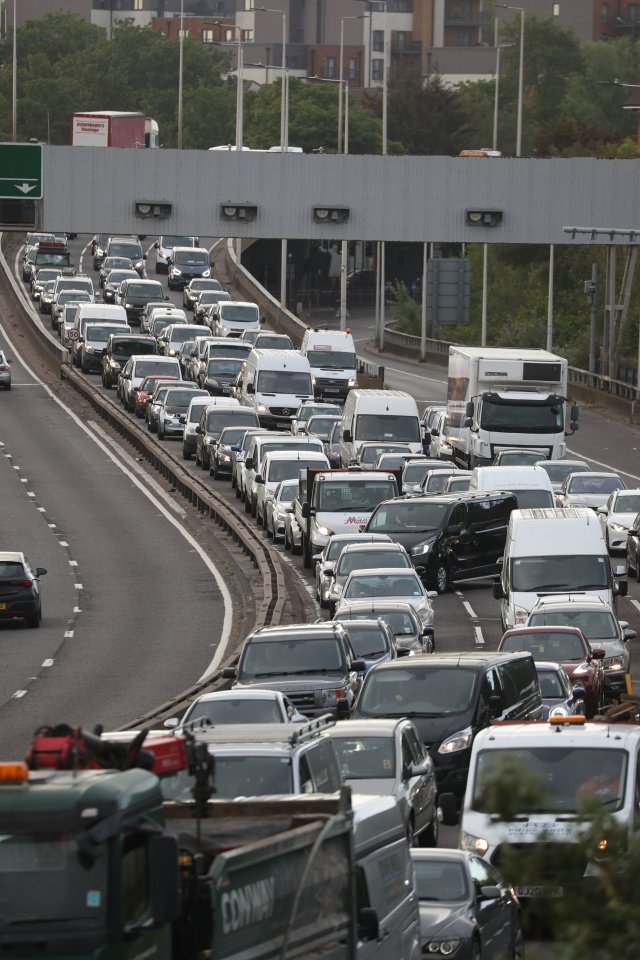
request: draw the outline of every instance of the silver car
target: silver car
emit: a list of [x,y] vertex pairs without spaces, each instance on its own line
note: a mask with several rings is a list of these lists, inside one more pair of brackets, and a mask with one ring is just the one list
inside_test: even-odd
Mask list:
[[406,718],[355,720],[344,722],[329,730],[329,735],[335,746],[345,784],[351,787],[354,793],[393,797],[403,815],[410,845],[437,846],[439,827],[436,800],[436,781],[433,763],[426,748],[421,742],[414,724]]
[[267,500],[265,506],[265,529],[267,536],[271,536],[275,542],[284,540],[286,518],[288,512],[291,508],[293,500],[298,491],[299,485],[298,479],[281,481],[275,489],[273,497]]
[[539,467],[547,472],[552,485],[554,493],[559,491],[564,481],[570,473],[590,472],[590,467],[586,462],[578,460],[568,460],[564,459],[554,460],[548,460],[537,460],[534,465]]
[[307,718],[297,710],[289,699],[280,691],[258,690],[223,690],[204,694],[191,703],[181,720],[170,718],[164,721],[164,726],[169,728],[236,724],[304,722]]
[[10,365],[13,361],[0,349],[0,386],[2,386],[4,390],[10,390],[12,384],[11,369]]
[[323,609],[329,606],[328,592],[332,582],[335,566],[343,549],[349,544],[356,543],[360,544],[371,543],[390,543],[392,538],[387,534],[344,533],[331,536],[321,552],[313,557],[316,577],[316,596]]
[[413,606],[424,628],[433,628],[434,614],[431,599],[436,593],[426,590],[421,580],[417,569],[406,570],[391,568],[379,568],[375,570],[357,570],[349,574],[340,598],[336,604],[336,613],[348,609],[350,601],[366,599],[392,599],[405,601]]
[[624,489],[626,485],[620,476],[613,472],[590,472],[571,473],[564,481],[560,490],[555,496],[557,507],[589,507],[595,510],[606,504],[610,494],[617,490]]
[[380,568],[414,569],[411,560],[406,550],[401,544],[393,543],[361,543],[355,542],[344,547],[334,568],[328,592],[328,603],[331,616],[342,595],[344,587],[349,576],[354,571],[373,570]]
[[608,550],[612,553],[617,552],[626,554],[627,540],[627,534],[640,510],[640,488],[615,491],[610,495],[605,506],[598,508],[598,513]]

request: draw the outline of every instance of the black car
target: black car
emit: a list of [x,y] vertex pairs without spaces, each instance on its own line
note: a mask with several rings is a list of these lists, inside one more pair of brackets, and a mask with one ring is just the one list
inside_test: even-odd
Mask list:
[[133,334],[112,334],[109,338],[102,360],[102,383],[105,388],[110,388],[117,383],[119,375],[127,360],[135,354],[157,354],[157,343],[153,337]]
[[361,677],[365,670],[365,661],[357,658],[346,631],[341,624],[330,622],[313,624],[291,624],[283,626],[262,628],[249,635],[245,640],[237,667],[228,667],[223,670],[223,676],[234,680],[233,689],[260,688],[280,691],[288,697],[300,712],[309,717],[319,716],[328,713],[337,714],[338,702],[352,703],[360,687]]
[[365,528],[367,532],[387,534],[407,549],[415,565],[424,567],[422,578],[428,587],[437,589],[439,593],[445,592],[454,581],[493,577],[499,573],[498,560],[503,555],[510,513],[517,508],[516,496],[505,492],[488,491],[481,493],[446,494],[384,501],[376,508]]
[[42,607],[39,578],[47,573],[46,569],[33,566],[22,552],[2,551],[0,555],[0,620],[23,619],[29,628],[38,628],[42,617]]
[[116,302],[124,307],[129,323],[139,325],[141,316],[145,306],[151,301],[162,301],[166,299],[163,287],[159,281],[152,280],[130,279],[122,282],[118,291]]
[[115,303],[119,288],[123,281],[129,279],[137,279],[137,273],[132,269],[123,269],[114,269],[109,272],[105,279],[102,289],[103,301],[110,304]]
[[244,362],[243,358],[233,358],[217,357],[209,360],[203,380],[203,386],[212,395],[230,395],[232,386],[236,381]]
[[410,853],[414,868],[419,906],[421,951],[423,956],[455,956],[456,960],[503,960],[508,957],[520,960],[524,957],[524,941],[520,903],[513,888],[492,865],[477,856],[460,850],[448,849],[420,850],[412,849]]
[[209,279],[211,274],[211,265],[208,250],[204,248],[192,247],[176,247],[172,251],[168,271],[168,286],[170,290],[181,290],[196,278],[202,278]]
[[204,470],[210,470],[212,465],[211,456],[214,447],[223,429],[229,426],[241,426],[245,428],[260,427],[257,413],[250,408],[233,407],[224,405],[216,406],[211,405],[204,410],[196,430],[196,439],[195,462]]

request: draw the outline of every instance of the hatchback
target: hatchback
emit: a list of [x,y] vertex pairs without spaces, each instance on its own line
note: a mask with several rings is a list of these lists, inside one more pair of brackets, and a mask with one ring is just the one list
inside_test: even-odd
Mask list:
[[380,618],[388,624],[394,636],[398,653],[401,657],[405,651],[412,655],[430,653],[434,651],[433,629],[424,627],[411,604],[400,601],[381,599],[354,601],[334,616],[334,620],[343,623],[347,629],[350,622]]
[[595,510],[599,507],[605,505],[610,494],[619,489],[624,489],[626,485],[620,476],[612,472],[595,472],[589,471],[569,475],[564,481],[560,490],[556,495],[556,504],[560,507],[589,507]]
[[351,601],[362,599],[394,599],[410,603],[414,608],[424,628],[433,627],[433,607],[430,598],[436,594],[426,590],[421,581],[418,569],[405,570],[388,567],[382,567],[375,570],[357,570],[349,574],[340,597],[336,603],[336,611],[347,608]]
[[402,545],[394,543],[361,543],[355,542],[345,546],[341,552],[332,574],[328,594],[328,601],[330,616],[335,612],[335,608],[343,593],[347,580],[352,572],[367,570],[372,571],[379,568],[413,569],[410,557]]
[[605,505],[597,508],[607,547],[610,553],[626,553],[628,531],[640,509],[640,489],[627,489],[616,491],[610,495]]
[[10,365],[13,361],[0,349],[0,385],[6,390],[10,390],[12,385],[11,369]]
[[42,617],[42,605],[39,578],[48,572],[45,568],[33,567],[23,552],[0,552],[0,620],[23,619],[29,628],[38,628]]
[[271,536],[274,543],[284,540],[286,515],[292,508],[293,500],[299,489],[299,480],[284,480],[279,483],[274,492],[274,496],[265,503],[265,520],[264,525],[267,536]]

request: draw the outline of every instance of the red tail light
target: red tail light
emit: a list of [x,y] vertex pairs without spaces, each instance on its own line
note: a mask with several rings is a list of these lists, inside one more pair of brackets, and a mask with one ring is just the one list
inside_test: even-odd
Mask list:
[[6,365],[0,365],[0,370],[5,371],[9,371],[10,368],[9,365],[4,364]]
[[9,585],[13,586],[30,587],[32,586],[33,582],[31,579],[23,579],[21,580],[17,580],[9,581]]

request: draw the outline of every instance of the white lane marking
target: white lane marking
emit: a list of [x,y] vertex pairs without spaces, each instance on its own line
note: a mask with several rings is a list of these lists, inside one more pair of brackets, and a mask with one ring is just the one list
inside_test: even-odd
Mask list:
[[[20,478],[20,482],[23,483],[27,483],[29,482],[28,478],[23,478]],[[13,466],[15,470],[19,470],[21,468]]]
[[47,668],[53,666],[54,662],[54,658],[50,658],[43,661],[42,666],[43,668]]
[[83,584],[81,583],[75,583],[74,586],[76,590],[82,590],[83,588]]
[[31,498],[35,498],[36,496],[35,492],[31,491],[27,491],[27,496]]
[[479,623],[479,618],[468,601],[464,600],[464,596],[462,592],[456,589],[455,594],[460,600],[462,605],[470,618],[473,621],[471,625],[474,633],[474,641],[477,646],[485,646],[485,641],[481,627]]
[[478,625],[474,626],[475,641],[476,645],[480,646],[484,646],[485,642],[481,627]]
[[69,560],[68,562],[70,566],[75,567],[79,566],[78,565],[78,561],[74,560]]
[[81,275],[83,271],[83,259],[85,254],[88,250],[92,241],[88,241],[84,248],[81,251],[79,259],[79,271]]
[[25,689],[24,689],[16,691],[13,696],[12,699],[19,699],[23,697],[27,694],[27,690]]
[[49,523],[48,526],[51,529],[55,529],[57,525],[54,523]]
[[64,636],[66,638],[72,638],[74,635],[74,631],[72,630],[68,630],[70,631],[65,631]]
[[42,507],[39,507],[37,508],[38,512],[44,513],[46,512],[46,508]]
[[[224,614],[220,638],[215,654],[199,680],[203,680],[214,671],[224,656],[230,639],[233,607],[230,593],[222,576],[211,559],[188,531],[172,516],[155,496],[122,462],[82,421],[74,411],[63,403],[30,369],[0,323],[0,328],[8,344],[19,361],[42,387],[48,395],[98,446],[122,471],[151,503],[155,505],[169,523],[171,523],[198,555],[215,580],[223,598]],[[8,265],[0,248],[0,265],[8,272]]]
[[64,547],[68,547],[69,545],[69,543],[63,540],[59,540],[61,541],[58,541],[60,546]]
[[77,606],[74,606],[73,611],[74,614],[78,614],[82,612],[81,608]]
[[596,460],[578,452],[567,448],[567,454],[570,454],[570,458],[583,460],[597,465],[604,468],[608,471],[614,472],[640,482],[640,476],[622,470],[607,463]]
[[638,612],[640,612],[640,602],[637,600],[633,598],[627,596],[625,599],[635,607]]
[[[120,454],[123,460],[134,473],[143,478],[148,485],[155,491],[156,495],[160,498],[179,516],[184,519],[187,515],[187,512],[175,502],[167,492],[162,489],[158,483],[145,472],[135,460],[135,459],[123,450]],[[118,450],[118,445],[95,421],[87,421],[88,425],[100,436],[103,442],[111,446],[113,449]]]
[[478,621],[478,616],[474,611],[469,602],[462,600],[462,604],[470,618]]

